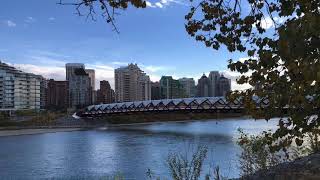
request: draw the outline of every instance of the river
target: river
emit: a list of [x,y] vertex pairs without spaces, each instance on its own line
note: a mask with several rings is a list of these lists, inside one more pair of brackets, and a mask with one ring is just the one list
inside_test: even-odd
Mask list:
[[29,135],[0,137],[0,179],[7,179],[93,179],[107,177],[111,175],[120,173],[127,179],[146,179],[146,173],[149,168],[157,175],[163,178],[169,178],[169,171],[166,163],[166,159],[169,153],[181,153],[190,155],[200,145],[208,146],[208,153],[207,158],[204,164],[203,171],[207,172],[215,166],[219,166],[223,175],[230,178],[239,176],[238,157],[240,150],[236,143],[238,136],[237,130],[239,127],[251,134],[256,134],[264,130],[276,128],[277,120],[272,120],[268,122],[261,120],[255,121],[251,119],[241,118],[232,118],[221,120],[211,120],[179,122],[159,123],[141,125],[134,125],[83,131],[63,132]]

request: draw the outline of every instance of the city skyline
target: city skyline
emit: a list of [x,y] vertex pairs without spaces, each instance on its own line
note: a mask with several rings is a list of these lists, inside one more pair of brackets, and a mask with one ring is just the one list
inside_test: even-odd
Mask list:
[[[122,63],[119,66],[120,62],[114,64],[119,64],[113,68],[114,69],[110,68],[107,70],[107,75],[103,76],[100,74],[102,70],[100,68],[108,68],[104,67],[98,66],[94,69],[95,66],[93,66],[89,64],[84,64],[86,68],[95,70],[95,90],[98,90],[100,87],[100,81],[101,81],[105,80],[109,82],[112,89],[116,88],[115,87],[114,76],[114,71],[115,69],[125,67],[130,64],[134,64],[133,62],[125,64],[127,63]],[[152,75],[152,72],[157,71],[152,69],[155,67],[149,66],[145,66],[138,63],[137,64],[141,70],[142,70],[147,73],[150,78],[151,82],[159,82],[162,76],[172,76],[173,79],[192,78],[195,80],[195,83],[197,86],[198,82],[197,80],[201,78],[203,74],[209,75],[211,71],[217,71],[217,70],[216,69],[210,70],[207,72],[201,72],[195,76],[190,75],[182,76],[178,76],[170,74],[164,74],[157,76]],[[47,79],[54,79],[58,81],[63,81],[67,80],[66,75],[65,64],[61,67],[61,70],[58,77],[54,75],[52,76],[48,76],[45,72],[41,71],[34,71],[34,69],[29,67],[30,66],[23,67],[0,59],[3,62],[20,70],[28,73],[32,73],[40,75]],[[225,71],[218,71],[219,73],[226,77],[227,78],[231,79],[231,90],[240,90],[252,87],[249,85],[245,85],[245,86],[237,84],[235,79],[239,77],[239,75],[237,74],[232,72],[228,72],[231,74],[227,74],[229,73]],[[78,63],[76,62],[67,62],[66,64],[71,63]],[[59,68],[60,70],[60,65]]]
[[[96,69],[96,85],[101,80],[108,80],[114,88],[113,71],[121,65],[126,65],[130,63],[138,63],[139,67],[148,74],[153,81],[160,79],[162,75],[171,75],[176,79],[187,77],[200,78],[203,72],[208,73],[212,70],[218,70],[232,79],[232,87],[237,88],[235,84],[235,73],[230,72],[227,68],[227,60],[231,58],[235,59],[246,58],[247,54],[231,54],[224,47],[219,51],[215,51],[197,42],[189,37],[184,28],[184,16],[189,10],[188,5],[171,1],[152,2],[145,10],[129,9],[117,17],[117,24],[120,30],[120,34],[115,33],[99,16],[96,23],[76,15],[74,7],[57,5],[55,0],[48,1],[32,0],[24,6],[20,6],[15,14],[9,11],[10,7],[15,8],[19,0],[5,1],[5,6],[0,7],[0,34],[3,43],[0,47],[0,59],[7,63],[13,64],[25,71],[31,71],[50,79],[64,80],[64,64],[71,62],[84,63],[88,69]],[[32,11],[32,7],[41,7],[42,11]]]
[[24,72],[19,70],[14,67],[0,61],[0,109],[50,109],[81,108],[93,104],[123,102],[130,102],[148,100],[171,99],[199,97],[225,97],[231,89],[231,80],[225,77],[217,71],[210,71],[209,78],[204,74],[198,81],[197,86],[193,78],[187,78],[175,79],[171,76],[162,76],[159,81],[152,82],[148,74],[139,68],[137,64],[129,64],[114,70],[114,76],[115,86],[114,91],[111,87],[109,82],[105,80],[99,82],[100,86],[98,90],[94,90],[95,84],[95,70],[86,68],[84,64],[80,63],[69,63],[65,64],[66,74],[65,72],[66,81],[61,81],[54,79],[46,79],[42,76],[37,74]]

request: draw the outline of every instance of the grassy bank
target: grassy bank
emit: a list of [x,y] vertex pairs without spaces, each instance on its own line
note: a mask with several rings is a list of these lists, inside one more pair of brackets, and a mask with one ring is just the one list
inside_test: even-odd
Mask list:
[[66,115],[65,113],[49,112],[38,112],[40,113],[24,114],[18,114],[15,118],[19,117],[27,119],[28,120],[22,121],[18,121],[12,120],[8,117],[1,120],[0,121],[0,127],[17,126],[47,126],[54,125],[57,119],[62,117]]

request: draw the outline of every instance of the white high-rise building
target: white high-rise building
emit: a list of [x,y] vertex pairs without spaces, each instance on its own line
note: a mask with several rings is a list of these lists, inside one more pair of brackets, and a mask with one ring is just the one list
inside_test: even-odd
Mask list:
[[151,82],[149,76],[148,77],[145,73],[143,74],[138,79],[138,84],[137,91],[138,95],[137,98],[141,100],[151,100]]
[[128,66],[122,67],[115,69],[115,97],[117,102],[124,102],[142,100],[150,100],[151,98],[151,84],[149,76],[146,75],[137,65],[138,64],[129,64]]
[[45,80],[42,76],[24,72],[19,70],[0,61],[0,109],[5,110],[14,110],[37,109],[42,109],[45,105]]

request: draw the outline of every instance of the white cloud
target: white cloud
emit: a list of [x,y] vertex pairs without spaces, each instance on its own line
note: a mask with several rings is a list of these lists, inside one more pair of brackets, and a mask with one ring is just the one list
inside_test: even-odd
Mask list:
[[170,5],[173,4],[186,5],[188,5],[180,0],[159,0],[161,1],[154,2],[146,1],[146,3],[147,7],[158,8],[165,8],[165,7]]
[[96,90],[100,88],[100,81],[105,80],[109,81],[110,84],[113,89],[114,89],[114,68],[110,66],[105,64],[100,64],[101,63],[97,64],[85,64],[85,67],[89,69],[94,69],[95,71]]
[[115,61],[110,63],[113,65],[124,66],[125,66],[129,64],[128,62]]
[[152,2],[146,1],[146,6],[148,7],[155,8],[156,6],[151,3]]
[[[240,73],[231,71],[229,70],[224,70],[220,72],[227,78],[231,79],[231,89],[234,90],[245,90],[251,88],[252,88],[252,86],[248,84],[239,84],[235,81],[242,75]],[[244,74],[246,75],[250,75],[252,73],[246,73],[248,74]]]
[[14,22],[10,20],[6,20],[5,23],[8,27],[15,27],[17,24]]
[[49,21],[54,21],[56,19],[53,17],[48,18]]
[[274,25],[274,24],[271,18],[269,17],[265,17],[267,18],[263,18],[261,22],[261,27],[264,29],[268,29],[275,26]]
[[26,18],[25,21],[27,23],[32,23],[36,21],[36,19],[30,16]]
[[[46,78],[49,79],[61,80],[65,80],[65,63],[57,60],[49,62],[48,61],[49,65],[43,65],[40,62],[39,65],[31,64],[11,64],[21,70],[27,72],[41,75]],[[107,64],[103,64],[97,63],[99,64],[85,64],[86,68],[95,70],[96,82],[96,89],[100,89],[100,81],[105,80],[109,81],[112,88],[114,88],[114,67]],[[231,80],[231,84],[232,90],[244,90],[252,87],[248,84],[240,85],[236,83],[236,79],[240,77],[240,73],[234,72],[229,71],[231,70],[224,70],[219,72],[223,74],[223,75]],[[141,67],[141,69],[145,71],[149,76],[151,81],[156,82],[154,81],[159,81],[162,76],[157,73],[164,71],[163,67],[149,66],[145,66],[146,68]],[[202,75],[202,72],[193,76],[188,76],[193,78],[197,82]],[[185,76],[179,76],[175,74],[172,74],[173,78],[178,79]],[[205,74],[207,75],[210,73],[208,72]]]
[[156,2],[155,5],[156,6],[160,8],[163,8],[163,6],[160,2]]
[[278,24],[283,24],[286,20],[286,18],[282,17],[275,17],[274,16],[273,21],[270,16],[268,16],[266,17],[261,19],[261,26],[262,28],[267,30],[268,29],[273,28],[275,27],[275,23]]
[[154,74],[150,74],[149,76],[151,81],[154,82],[158,82],[161,78],[161,76]]
[[66,61],[50,57],[46,56],[36,55],[30,55],[32,56],[28,56],[28,59],[32,61],[32,62],[36,62],[39,65],[44,65],[57,66],[64,67],[66,63]]
[[[47,79],[64,80],[66,79],[65,74],[65,67],[63,66],[45,65],[25,64],[10,64],[12,65],[18,69],[23,71],[26,72],[41,75],[45,78]],[[109,81],[111,86],[114,88],[114,70],[113,68],[106,65],[95,65],[85,64],[86,68],[95,70],[96,84],[96,89],[101,88],[99,87],[100,81],[105,80]],[[51,62],[50,64],[55,64]]]
[[29,64],[13,64],[13,66],[25,72],[32,73],[36,74],[41,75],[46,78],[49,79],[61,80],[65,80],[65,68],[63,67],[48,66],[44,66]]
[[157,66],[149,65],[145,66],[147,65],[138,64],[138,66],[142,68],[145,71],[151,73],[160,72],[164,72],[162,73],[176,69],[174,67],[164,66]]

